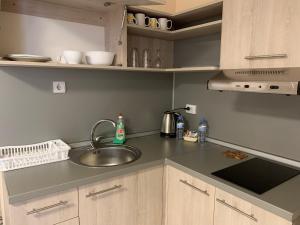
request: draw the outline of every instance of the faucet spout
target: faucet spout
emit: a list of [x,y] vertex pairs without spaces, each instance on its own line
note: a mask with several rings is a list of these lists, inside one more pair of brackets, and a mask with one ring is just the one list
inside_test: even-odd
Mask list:
[[95,150],[96,146],[96,142],[100,142],[100,139],[96,140],[95,137],[95,132],[98,126],[103,123],[109,123],[113,125],[113,127],[116,127],[116,123],[112,120],[108,119],[102,119],[104,120],[100,120],[94,124],[92,130],[91,129],[90,139],[92,148],[94,148]]

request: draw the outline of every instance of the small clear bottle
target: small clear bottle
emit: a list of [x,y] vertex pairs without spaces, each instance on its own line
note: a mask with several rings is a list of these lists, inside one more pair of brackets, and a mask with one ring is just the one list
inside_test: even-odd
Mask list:
[[206,139],[208,131],[208,123],[206,119],[204,118],[200,118],[200,120],[198,128],[198,142],[203,143],[207,142],[206,141]]
[[142,63],[143,61],[143,67],[146,68],[150,68],[151,66],[151,53],[149,49],[144,49],[143,52],[143,58]]
[[176,123],[176,128],[177,128],[176,132],[176,136],[178,140],[182,140],[184,135],[184,119],[182,115],[179,115]]
[[156,57],[154,63],[154,67],[157,68],[161,68],[162,67],[161,63],[160,50],[161,49],[157,49],[156,53]]

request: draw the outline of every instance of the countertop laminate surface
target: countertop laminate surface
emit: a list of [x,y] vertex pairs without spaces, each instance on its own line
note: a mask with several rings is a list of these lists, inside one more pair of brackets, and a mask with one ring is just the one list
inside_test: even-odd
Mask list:
[[[292,221],[299,217],[300,213],[300,197],[299,193],[300,185],[300,175],[280,185],[261,195],[259,195],[240,187],[213,176],[210,173],[241,162],[241,161],[224,157],[223,152],[229,149],[229,148],[209,143],[203,145],[199,144],[160,138],[159,135],[152,135],[138,138],[129,139],[126,144],[132,145],[139,148],[142,152],[141,158],[133,163],[121,166],[104,168],[90,168],[78,165],[68,160],[61,162],[49,164],[12,171],[5,172],[4,176],[7,187],[10,203],[14,204],[37,197],[57,192],[103,180],[109,178],[130,173],[153,166],[165,163],[171,165],[203,180],[217,187],[235,195],[288,220]],[[250,155],[246,160],[255,157]]]

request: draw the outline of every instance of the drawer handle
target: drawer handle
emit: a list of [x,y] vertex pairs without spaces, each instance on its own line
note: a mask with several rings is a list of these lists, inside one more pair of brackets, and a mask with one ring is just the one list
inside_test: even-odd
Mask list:
[[282,58],[286,58],[289,56],[286,54],[275,54],[271,55],[259,55],[251,56],[247,56],[244,58],[248,60],[263,59],[267,59]]
[[190,187],[195,190],[199,191],[199,192],[208,196],[209,196],[209,194],[207,190],[202,190],[197,187],[196,187],[193,185],[189,183],[185,180],[180,179],[180,182]]
[[115,185],[114,187],[103,190],[96,192],[92,192],[86,195],[86,198],[88,198],[102,194],[118,189],[119,189],[123,186],[121,185]]
[[30,215],[35,214],[51,209],[56,208],[62,206],[64,206],[68,204],[68,201],[59,201],[58,203],[51,205],[36,209],[32,209],[32,211],[27,212],[26,216],[27,215]]
[[244,216],[245,216],[250,219],[256,222],[258,222],[258,219],[254,217],[254,215],[252,214],[250,215],[239,209],[225,202],[227,201],[223,200],[217,198],[216,201],[221,204],[239,213]]

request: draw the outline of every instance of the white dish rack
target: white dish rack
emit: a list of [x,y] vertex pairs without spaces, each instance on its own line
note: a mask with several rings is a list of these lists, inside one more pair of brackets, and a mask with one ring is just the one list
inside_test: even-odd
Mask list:
[[68,153],[71,147],[62,141],[58,139],[31,145],[17,146],[12,146],[0,147],[0,171],[6,171],[45,164],[55,162],[66,160],[69,158]]

